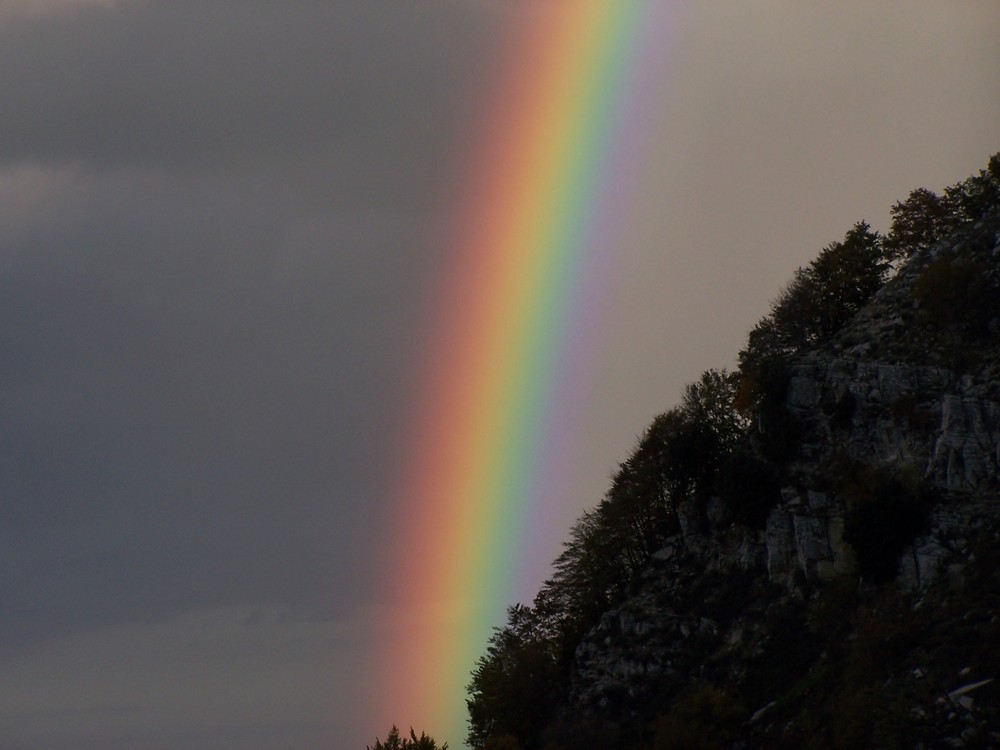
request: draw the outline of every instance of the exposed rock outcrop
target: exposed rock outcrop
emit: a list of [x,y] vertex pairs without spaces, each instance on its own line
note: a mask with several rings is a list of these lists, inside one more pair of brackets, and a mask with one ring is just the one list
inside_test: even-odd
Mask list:
[[[931,283],[934,264],[978,262],[1000,291],[1000,216],[994,215],[912,259],[832,341],[790,362],[779,414],[796,438],[789,454],[776,463],[781,489],[761,529],[733,525],[715,497],[705,506],[678,507],[679,532],[656,554],[629,597],[607,612],[577,648],[571,698],[576,710],[647,714],[661,695],[706,678],[722,684],[746,679],[756,658],[773,646],[773,613],[804,605],[822,586],[838,579],[866,585],[851,532],[858,522],[853,510],[877,490],[878,476],[914,491],[914,515],[926,499],[927,522],[901,549],[897,578],[903,591],[917,597],[944,578],[959,583],[973,559],[972,543],[983,530],[1000,528],[1000,316],[967,319],[958,314],[939,320],[921,309],[918,285]],[[753,724],[767,724],[770,707]],[[754,439],[764,444],[769,438],[766,429]]]

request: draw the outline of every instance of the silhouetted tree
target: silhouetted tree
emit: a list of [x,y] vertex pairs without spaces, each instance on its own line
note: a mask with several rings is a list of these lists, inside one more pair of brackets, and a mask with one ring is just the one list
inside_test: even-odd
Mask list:
[[593,614],[602,612],[613,599],[618,590],[627,579],[627,571],[623,560],[615,548],[615,542],[607,532],[607,511],[601,512],[601,504],[597,508],[585,511],[570,530],[570,539],[564,545],[563,551],[554,562],[555,573],[546,586],[568,609],[568,614],[572,619],[586,621]]
[[849,230],[842,241],[830,244],[805,268],[798,269],[792,281],[782,291],[773,303],[770,313],[749,333],[747,347],[740,352],[741,385],[738,403],[742,409],[753,411],[759,404],[760,382],[765,371],[779,369],[782,362],[807,346],[815,345],[835,335],[885,283],[890,265],[883,252],[882,237],[863,220]]
[[991,209],[1000,206],[1000,152],[990,158],[987,168],[959,183],[945,189],[942,203],[958,225],[979,219]]
[[401,736],[397,727],[393,725],[384,742],[376,738],[375,746],[366,746],[368,750],[448,750],[448,743],[439,747],[434,739],[423,733],[418,738],[411,726],[409,738]]
[[955,228],[956,219],[939,197],[933,192],[924,188],[911,191],[906,201],[896,203],[891,210],[892,220],[890,230],[884,241],[884,249],[887,259],[891,261],[905,260],[911,257],[915,252],[929,248]]
[[742,446],[733,452],[720,468],[716,476],[716,488],[733,520],[753,528],[762,529],[771,509],[779,499],[780,486],[774,467],[760,457],[747,446]]
[[539,632],[536,612],[521,604],[509,607],[507,625],[494,631],[485,654],[479,659],[468,688],[469,732],[466,742],[475,747],[482,747],[491,737],[512,736],[527,750],[536,747],[541,731],[550,720],[561,693],[561,682],[552,642]]
[[840,330],[849,319],[884,285],[889,266],[882,253],[881,236],[862,220],[849,230],[842,241],[828,246],[809,265],[814,295],[811,306],[809,343],[827,339]]
[[689,421],[705,425],[714,434],[721,449],[727,452],[733,449],[745,433],[750,421],[734,407],[739,383],[739,373],[731,373],[724,369],[710,369],[702,374],[699,380],[684,387],[681,408],[682,413]]
[[992,208],[1000,206],[1000,152],[990,158],[987,168],[967,179],[946,188],[942,197],[923,187],[913,190],[905,201],[897,202],[891,209],[892,222],[890,230],[884,241],[884,249],[887,259],[893,261],[906,260],[916,252],[929,248],[965,223],[979,219]]

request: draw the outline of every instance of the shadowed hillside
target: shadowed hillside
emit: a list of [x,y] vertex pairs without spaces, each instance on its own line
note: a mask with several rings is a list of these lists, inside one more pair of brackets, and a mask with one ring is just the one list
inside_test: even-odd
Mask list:
[[892,227],[885,237],[861,221],[797,272],[749,335],[737,372],[710,370],[684,389],[679,406],[655,418],[616,473],[604,498],[576,522],[548,580],[530,605],[515,605],[474,669],[469,687],[470,745],[497,750],[654,750],[712,748],[1000,748],[1000,742],[1000,529],[1000,153],[984,170],[940,193],[918,189],[892,208]]

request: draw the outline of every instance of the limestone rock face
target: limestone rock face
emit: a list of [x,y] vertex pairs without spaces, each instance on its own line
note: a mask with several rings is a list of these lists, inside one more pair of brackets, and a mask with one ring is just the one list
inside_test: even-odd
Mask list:
[[[1000,520],[1000,320],[989,321],[989,335],[980,334],[975,347],[953,344],[959,334],[930,330],[913,300],[913,286],[930,264],[964,250],[957,246],[933,248],[910,262],[834,340],[790,363],[781,411],[799,436],[791,456],[779,464],[782,488],[761,530],[733,526],[715,497],[702,509],[689,502],[678,509],[680,532],[657,553],[631,596],[607,613],[577,648],[571,700],[584,710],[640,705],[666,686],[692,683],[710,664],[744,662],[765,646],[767,608],[799,599],[838,576],[856,574],[855,549],[844,539],[851,497],[844,489],[851,467],[865,466],[918,483],[934,496],[928,529],[901,553],[898,580],[915,593],[929,586],[948,565],[961,567],[970,540],[985,519]],[[992,257],[1000,255],[1000,220],[973,228],[964,241]],[[746,591],[757,591],[757,599],[745,600]]]
[[982,483],[997,475],[998,464],[1000,460],[1000,404],[981,398],[959,394],[948,394],[942,398],[940,431],[934,444],[928,468],[928,472],[934,481],[954,493],[972,491]]
[[786,508],[781,507],[773,510],[766,521],[765,540],[767,567],[767,575],[771,580],[780,581],[793,581],[795,572],[794,562],[797,558],[793,517]]
[[[801,490],[787,487],[767,524],[768,571],[771,579],[792,587],[795,575],[819,581],[851,569],[853,555],[844,540],[845,498],[815,488],[836,480],[824,466],[832,457],[921,478],[943,501],[933,515],[932,532],[902,559],[912,572],[905,578],[910,584],[925,586],[933,577],[930,569],[940,562],[948,548],[941,540],[955,532],[956,516],[974,522],[963,510],[974,495],[996,484],[1000,473],[1000,402],[995,396],[996,381],[991,370],[983,377],[961,376],[944,368],[902,364],[873,363],[816,353],[795,365],[789,382],[786,406],[804,427],[804,438],[787,470]],[[852,412],[831,414],[829,404],[842,402],[849,393]],[[921,570],[919,576],[913,566],[914,554]]]

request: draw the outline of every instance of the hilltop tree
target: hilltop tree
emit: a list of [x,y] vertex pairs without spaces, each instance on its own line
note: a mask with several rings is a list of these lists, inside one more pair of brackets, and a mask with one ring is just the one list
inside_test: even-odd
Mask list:
[[884,244],[887,257],[893,261],[906,260],[916,252],[930,247],[953,229],[956,219],[938,195],[924,187],[912,191],[906,200],[895,204],[891,210],[892,223]]
[[749,333],[747,347],[740,352],[741,393],[739,400],[741,407],[748,408],[757,402],[761,393],[761,383],[782,362],[806,346],[813,346],[834,336],[885,283],[890,266],[883,247],[883,237],[862,220],[849,230],[842,241],[830,244],[805,268],[798,269],[792,281],[781,292],[772,305],[771,311]]
[[701,374],[699,380],[684,387],[682,399],[681,410],[688,420],[705,425],[715,437],[721,449],[725,451],[732,450],[744,434],[749,423],[745,416],[734,408],[734,404],[739,382],[739,374],[729,372],[725,369],[711,369]]
[[509,608],[507,626],[495,630],[485,654],[479,659],[468,688],[469,731],[467,742],[474,747],[481,747],[492,737],[508,736],[515,738],[522,747],[531,748],[544,727],[551,719],[560,692],[557,659],[551,640],[547,638],[533,609],[519,604]]
[[1000,153],[992,155],[985,170],[945,189],[942,197],[923,187],[913,190],[905,201],[897,202],[891,209],[892,224],[884,243],[884,250],[888,259],[894,261],[906,260],[918,251],[927,249],[966,222],[974,221],[985,214],[990,208],[1000,205]]
[[882,239],[878,232],[872,230],[867,222],[861,221],[849,230],[842,241],[827,246],[809,266],[813,281],[814,293],[811,343],[827,339],[841,329],[846,323],[885,283],[889,265],[882,253]]
[[974,221],[985,215],[990,209],[1000,206],[1000,152],[990,158],[987,168],[959,183],[945,189],[943,203],[955,222],[955,226]]
[[376,738],[374,746],[366,746],[368,750],[448,750],[448,743],[439,747],[434,739],[423,733],[418,738],[411,726],[409,738],[401,736],[397,727],[393,725],[384,742]]

